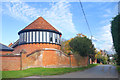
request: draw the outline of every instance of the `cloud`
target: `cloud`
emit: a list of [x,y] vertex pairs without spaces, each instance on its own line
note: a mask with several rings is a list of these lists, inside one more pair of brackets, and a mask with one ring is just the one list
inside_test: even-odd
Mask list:
[[116,14],[117,13],[113,12],[114,11],[108,8],[106,9],[105,10],[105,14],[103,14],[103,17],[106,18],[110,17]]
[[[108,23],[109,25],[112,20],[112,18],[116,16],[118,12],[118,5],[116,3],[113,7],[109,8],[112,3],[107,4],[109,5],[106,4],[106,6],[102,7],[101,6],[101,10],[103,10],[103,12],[102,16],[103,20],[99,22],[101,23],[99,24],[106,24],[107,25]],[[103,4],[105,5],[105,3]],[[104,10],[104,8],[105,8],[105,9]]]
[[7,2],[9,3],[5,3],[4,7],[5,5],[5,9],[3,6],[3,13],[4,13],[18,20],[22,20],[26,22],[29,22],[30,20],[30,18],[34,18],[34,17],[38,16],[38,13],[35,8],[33,8],[26,4],[21,2]]
[[4,4],[5,8],[3,9],[3,13],[4,13],[18,20],[22,20],[26,22],[27,23],[29,23],[35,19],[39,16],[42,16],[43,17],[56,28],[62,32],[63,34],[64,32],[63,37],[67,39],[71,38],[70,37],[69,35],[71,35],[72,37],[77,33],[77,29],[76,31],[74,24],[72,20],[72,13],[70,11],[70,3],[64,0],[60,0],[59,2],[53,3],[49,5],[52,7],[48,8],[40,8],[40,9],[30,6],[28,2],[28,4],[23,2],[12,2],[6,3]]
[[[110,7],[108,3],[108,6],[106,6],[103,12],[104,12],[103,17],[106,18],[111,18],[117,15],[118,11],[118,4],[115,4],[114,7],[108,8]],[[112,4],[112,3],[111,2],[111,4]]]
[[95,44],[97,44],[97,46],[99,49],[103,49],[104,51],[104,49],[112,53],[113,51],[112,50],[113,44],[111,32],[111,24],[109,24],[107,25],[102,27],[98,36],[96,36],[98,40],[97,42],[96,40]]

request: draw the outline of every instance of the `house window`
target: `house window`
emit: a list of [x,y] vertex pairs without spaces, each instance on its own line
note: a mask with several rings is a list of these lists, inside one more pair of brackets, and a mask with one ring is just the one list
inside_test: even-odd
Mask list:
[[51,43],[53,40],[53,33],[51,31],[49,34],[50,38],[49,36],[50,40]]

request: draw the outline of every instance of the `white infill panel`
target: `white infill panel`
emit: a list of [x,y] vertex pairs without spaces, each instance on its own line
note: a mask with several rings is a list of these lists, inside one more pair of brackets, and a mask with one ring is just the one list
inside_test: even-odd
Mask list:
[[46,32],[43,32],[43,39],[44,37],[43,42],[46,42]]
[[35,42],[35,31],[33,31],[33,42]]
[[40,42],[42,42],[42,32],[40,30]]
[[56,36],[58,36],[57,41],[58,39],[58,45],[60,42],[59,43],[60,38],[59,40],[59,34]]
[[55,33],[53,33],[53,43],[55,43]]
[[32,42],[32,32],[30,32],[30,42]]
[[23,33],[21,33],[21,42],[23,42]]

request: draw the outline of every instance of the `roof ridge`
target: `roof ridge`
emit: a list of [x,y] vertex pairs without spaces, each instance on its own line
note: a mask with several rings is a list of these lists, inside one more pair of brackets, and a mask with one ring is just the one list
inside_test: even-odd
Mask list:
[[10,47],[0,42],[0,44],[1,44],[12,49],[14,49]]

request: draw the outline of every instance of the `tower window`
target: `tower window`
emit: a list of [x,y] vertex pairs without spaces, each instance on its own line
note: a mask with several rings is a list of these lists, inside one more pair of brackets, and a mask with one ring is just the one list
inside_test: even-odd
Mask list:
[[50,42],[54,41],[53,40],[53,33],[51,31],[49,34]]
[[55,39],[55,42],[57,42],[57,39]]
[[50,42],[52,42],[52,37],[50,37]]
[[55,34],[55,43],[57,43],[57,34]]

